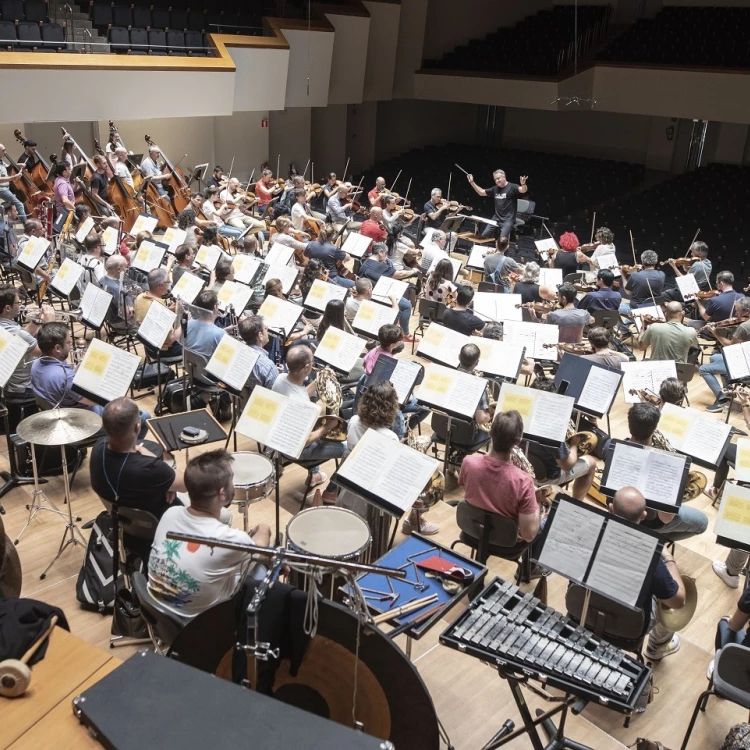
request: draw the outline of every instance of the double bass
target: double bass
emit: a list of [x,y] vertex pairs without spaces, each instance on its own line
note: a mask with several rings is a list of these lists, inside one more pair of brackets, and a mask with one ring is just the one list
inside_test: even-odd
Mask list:
[[[163,184],[171,196],[174,207],[177,213],[179,213],[190,205],[191,190],[184,178],[184,174],[170,161],[164,151],[161,152],[164,164],[170,175],[169,179],[164,181]],[[145,139],[149,147],[153,147],[155,145],[150,136],[146,134]]]
[[[134,225],[142,209],[142,207],[133,188],[122,180],[117,174],[113,174],[113,176],[109,183],[109,195],[111,204],[114,208],[118,216],[123,223],[123,231],[127,233]],[[99,155],[106,156],[99,143],[98,140],[94,140],[95,150]]]
[[[46,162],[41,154],[37,152],[37,160],[31,170],[26,170],[30,175],[32,180],[42,192],[47,194],[50,198],[54,195],[52,187],[47,180],[51,169],[50,165]],[[17,141],[23,145],[27,139],[20,129],[15,129],[14,134]]]
[[24,204],[27,214],[39,217],[39,205],[50,199],[50,197],[48,193],[39,189],[39,188],[29,175],[28,171],[24,169],[19,165],[6,153],[5,157],[9,165],[14,172],[22,176],[21,180],[8,183],[8,185]]

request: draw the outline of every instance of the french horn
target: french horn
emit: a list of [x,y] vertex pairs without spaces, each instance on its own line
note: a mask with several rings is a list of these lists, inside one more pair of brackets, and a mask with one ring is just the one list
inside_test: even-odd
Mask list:
[[571,419],[566,434],[566,442],[570,448],[570,441],[574,436],[579,436],[578,449],[578,455],[581,456],[591,453],[596,449],[598,442],[598,437],[594,432],[588,431],[577,431]]
[[327,366],[318,371],[316,378],[316,388],[320,402],[333,413],[321,416],[316,424],[317,429],[326,421],[337,420],[336,426],[323,439],[339,442],[347,440],[346,423],[339,415],[342,402],[342,391],[341,386],[333,370]]

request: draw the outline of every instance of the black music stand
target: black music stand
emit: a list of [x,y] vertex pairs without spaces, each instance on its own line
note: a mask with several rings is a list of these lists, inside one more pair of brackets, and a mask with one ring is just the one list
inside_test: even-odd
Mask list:
[[[164,450],[171,453],[176,451],[187,450],[195,445],[203,445],[210,443],[223,441],[227,439],[227,435],[221,425],[207,408],[158,417],[154,417],[147,421],[148,426]],[[188,426],[207,431],[207,437],[203,442],[195,444],[185,442],[180,438],[180,434],[184,428]]]

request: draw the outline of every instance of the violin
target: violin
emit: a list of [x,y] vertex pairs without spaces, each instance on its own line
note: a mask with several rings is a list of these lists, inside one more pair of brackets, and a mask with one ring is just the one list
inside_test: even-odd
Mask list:
[[628,394],[636,396],[641,399],[642,402],[649,403],[657,407],[660,407],[662,402],[660,397],[658,395],[647,389],[630,389]]
[[581,342],[579,343],[556,343],[558,344],[548,343],[542,344],[542,348],[556,348],[562,351],[578,355],[584,355],[593,354],[594,350],[589,342]]
[[[557,305],[557,301],[553,300],[541,301],[516,304],[515,308],[531,309],[538,313],[549,313],[556,309]],[[547,346],[553,346],[552,344]]]
[[694,257],[680,257],[682,258],[671,259],[671,258],[661,262],[658,264],[661,266],[674,263],[677,267],[684,268],[689,268],[696,262],[701,259]]
[[575,289],[579,292],[584,293],[592,292],[597,290],[596,284],[589,284],[577,282],[574,282],[573,285]]
[[650,314],[647,314],[642,316],[641,315],[642,327],[643,332],[650,325],[654,323],[662,323],[666,321]]
[[737,326],[749,319],[746,317],[732,317],[725,320],[712,323],[707,323],[705,328],[712,331],[720,328]]
[[441,207],[445,206],[451,212],[456,212],[460,210],[468,210],[470,211],[475,210],[470,206],[459,204],[456,200],[450,201],[445,200],[447,199],[441,199]]
[[635,272],[643,269],[643,266],[639,264],[630,266],[626,265],[622,265],[616,266],[624,274],[629,275]]
[[695,294],[695,299],[704,300],[710,299],[717,296],[721,294],[720,290],[715,289],[704,291],[700,291]]

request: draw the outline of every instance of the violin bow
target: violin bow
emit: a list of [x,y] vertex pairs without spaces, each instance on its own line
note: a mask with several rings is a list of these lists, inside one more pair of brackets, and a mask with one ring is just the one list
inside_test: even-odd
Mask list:
[[245,189],[245,193],[246,192],[250,189],[250,185],[252,184],[253,176],[254,178],[255,166],[252,171],[247,185]]
[[632,232],[632,230],[629,230],[631,245],[632,254],[633,254],[634,265],[637,265],[636,254],[634,246],[634,240]]
[[346,175],[350,161],[350,157],[348,157],[345,166],[343,174],[341,180],[342,184],[343,182],[344,184]]
[[408,199],[408,196],[412,182],[412,178],[410,178],[404,198],[404,206],[403,204],[404,209],[406,208]]
[[311,162],[309,158],[306,164],[305,169],[302,176],[304,178],[306,174]]
[[389,193],[392,193],[396,183],[400,176],[402,172],[400,169],[390,188],[389,189]]
[[449,171],[449,178],[447,194],[447,200],[449,204],[450,202],[450,195],[452,176],[452,172]]
[[596,211],[594,211],[593,214],[592,220],[591,233],[590,244],[592,244],[594,239],[595,229],[596,215]]

